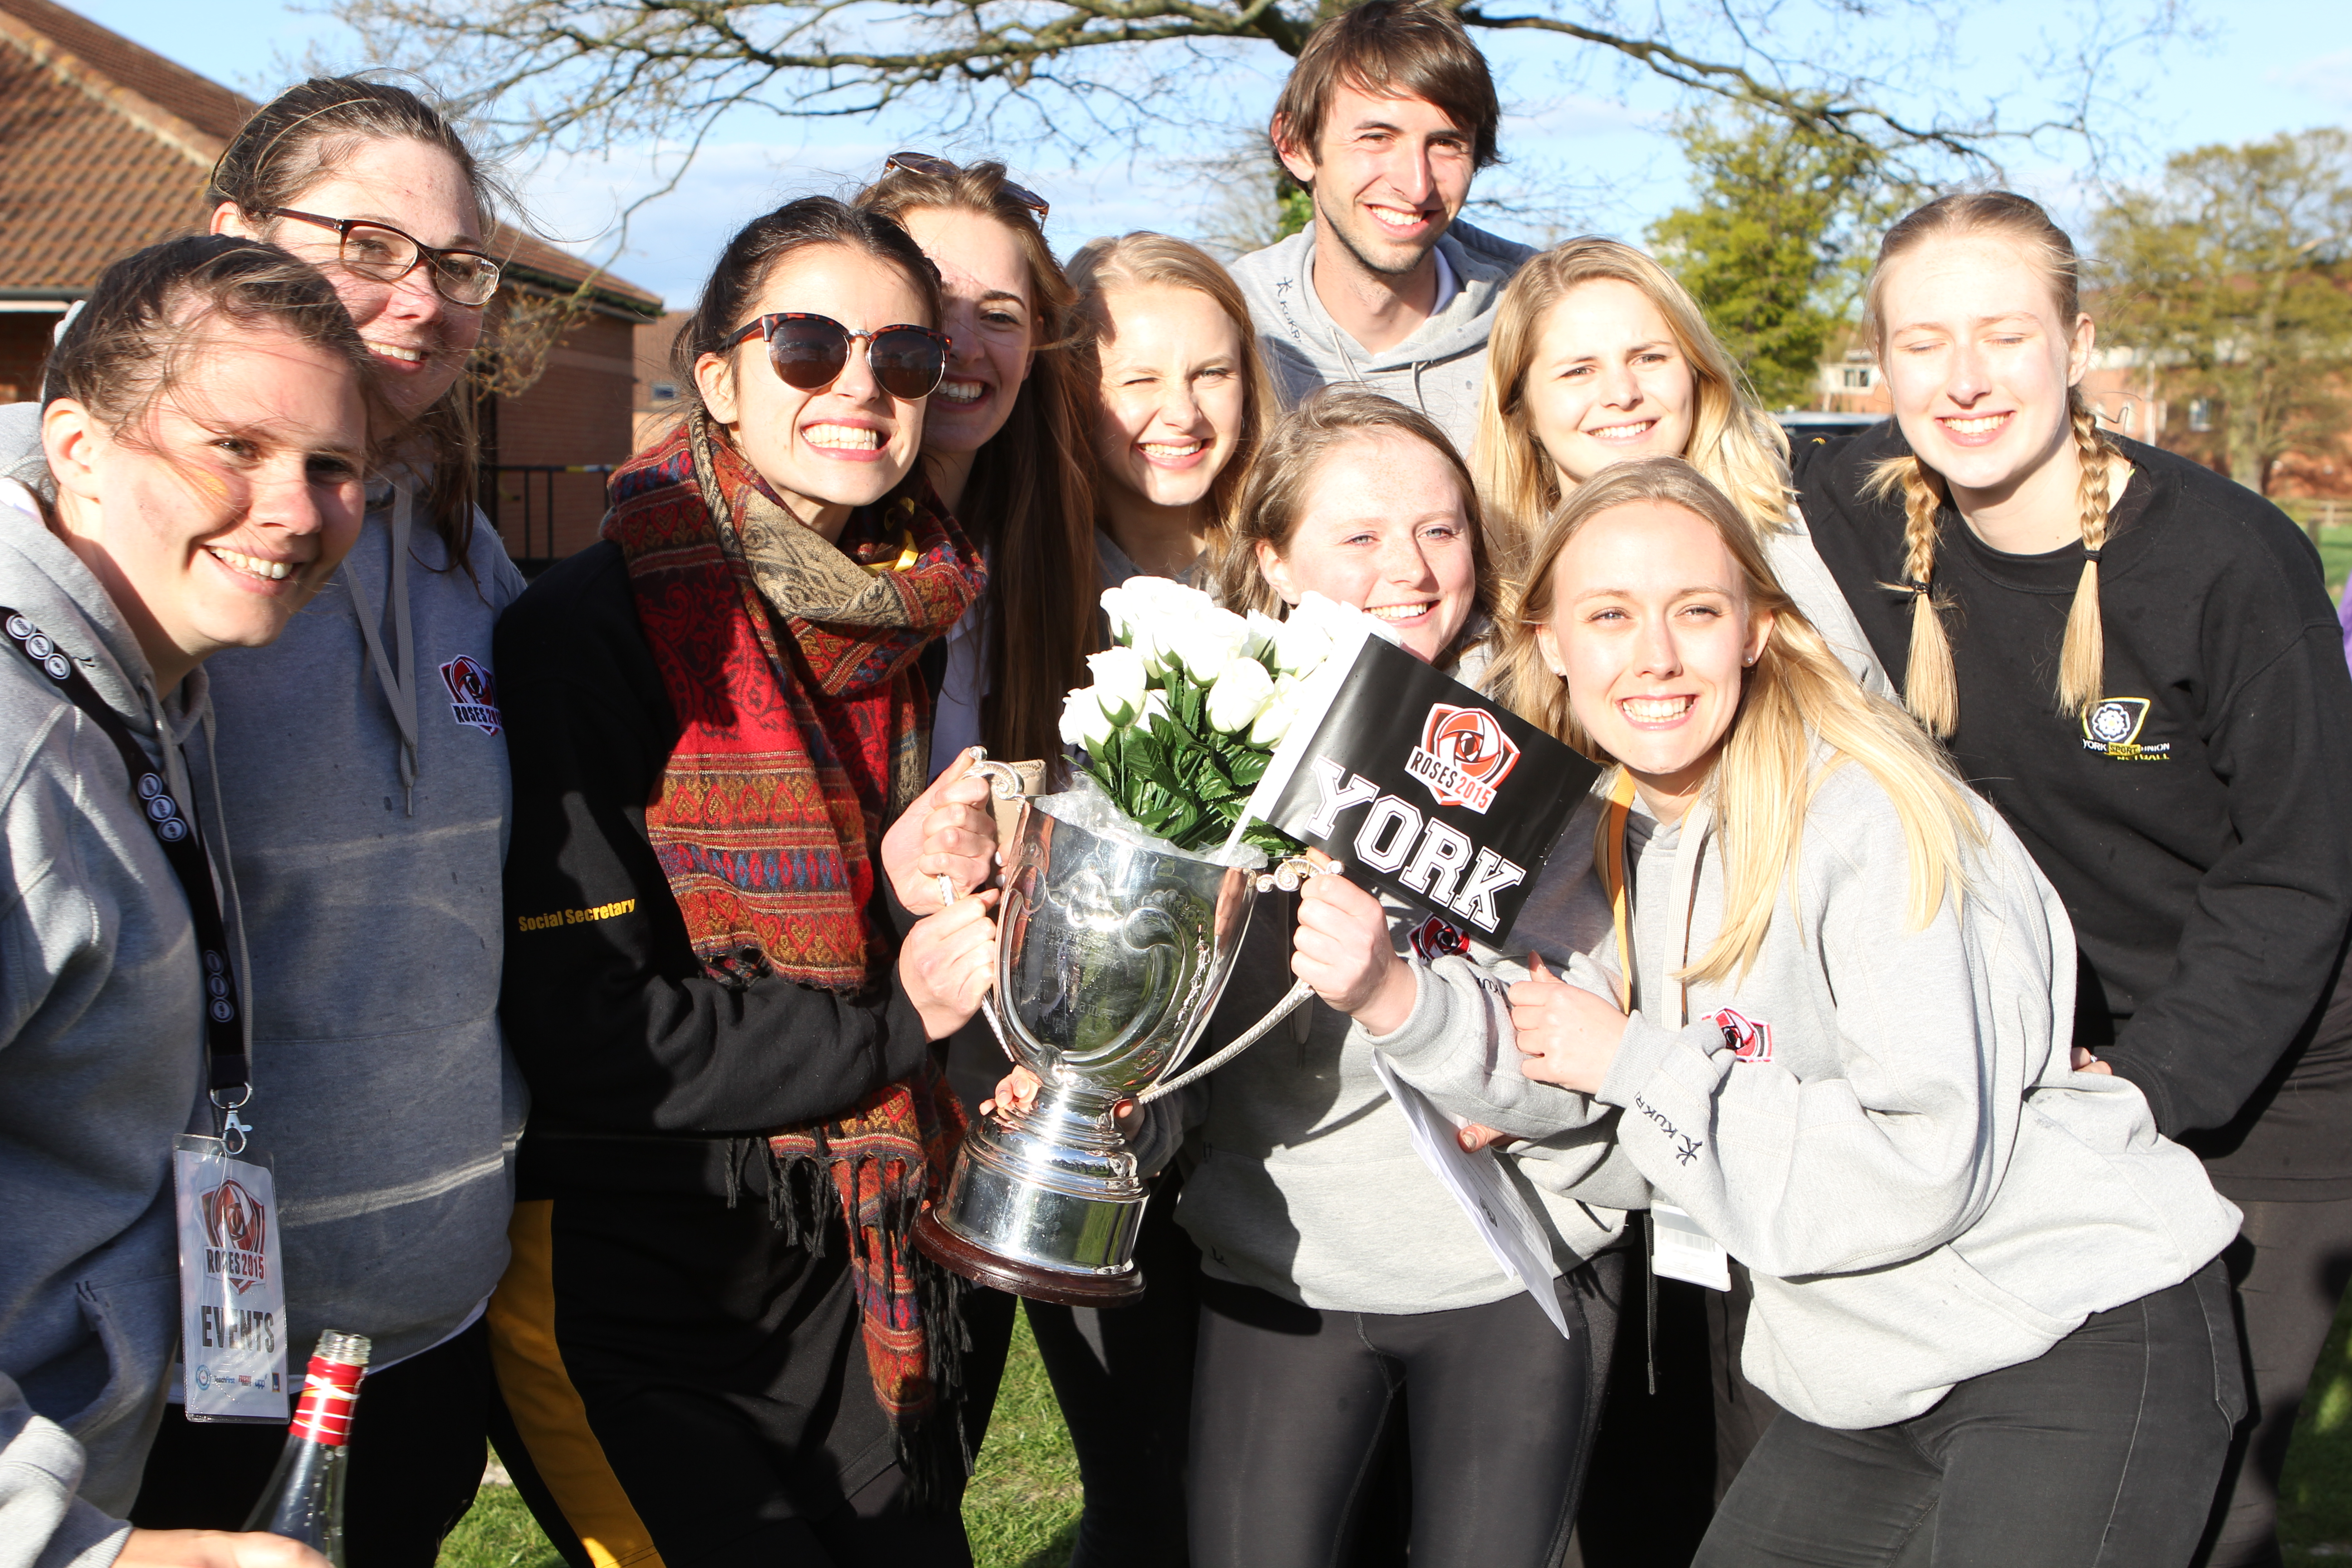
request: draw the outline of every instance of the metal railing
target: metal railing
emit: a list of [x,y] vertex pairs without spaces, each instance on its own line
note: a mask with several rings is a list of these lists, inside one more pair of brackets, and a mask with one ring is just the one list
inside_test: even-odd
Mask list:
[[[509,545],[509,553],[530,576],[555,560],[556,508],[554,481],[557,475],[610,475],[616,465],[499,465],[488,470],[493,500],[492,519]],[[520,540],[508,531],[507,502],[521,502]],[[598,516],[603,512],[601,493],[595,505]],[[509,488],[509,476],[515,477],[515,488]]]

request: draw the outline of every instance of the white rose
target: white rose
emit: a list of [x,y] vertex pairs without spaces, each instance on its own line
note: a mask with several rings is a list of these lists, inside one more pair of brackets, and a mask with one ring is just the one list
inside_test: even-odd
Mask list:
[[1314,671],[1331,652],[1332,642],[1321,618],[1307,610],[1303,603],[1281,626],[1274,646],[1275,669],[1285,675],[1303,675]]
[[1132,723],[1143,702],[1150,677],[1143,656],[1132,647],[1115,647],[1087,658],[1096,683],[1093,692],[1103,714],[1115,727]]
[[1248,729],[1274,697],[1273,679],[1261,663],[1246,655],[1235,654],[1217,674],[1208,690],[1205,714],[1208,724],[1218,731],[1234,732]]
[[1083,746],[1090,752],[1098,751],[1108,739],[1116,727],[1104,712],[1097,689],[1075,689],[1068,694],[1060,723],[1060,734],[1066,744]]
[[1252,609],[1244,618],[1249,636],[1244,651],[1251,658],[1265,660],[1268,658],[1279,637],[1283,623]]
[[1172,640],[1181,634],[1181,623],[1172,623],[1154,608],[1139,609],[1129,625],[1129,645],[1144,663],[1149,679],[1165,679],[1178,664],[1172,650]]
[[1246,738],[1255,746],[1276,746],[1286,738],[1297,715],[1297,706],[1287,694],[1273,698],[1256,717]]
[[1248,624],[1239,616],[1212,606],[1186,620],[1173,638],[1171,651],[1182,668],[1198,682],[1213,681],[1231,661],[1242,655],[1249,638]]
[[1202,613],[1215,608],[1213,599],[1204,592],[1189,587],[1171,578],[1140,574],[1123,584],[1140,605],[1152,613],[1183,616]]
[[1136,724],[1149,734],[1153,719],[1167,720],[1171,727],[1176,727],[1163,690],[1154,689],[1148,692]]
[[1113,586],[1101,593],[1099,601],[1108,619],[1111,637],[1115,643],[1127,644],[1131,642],[1134,623],[1142,606],[1139,600],[1124,586]]

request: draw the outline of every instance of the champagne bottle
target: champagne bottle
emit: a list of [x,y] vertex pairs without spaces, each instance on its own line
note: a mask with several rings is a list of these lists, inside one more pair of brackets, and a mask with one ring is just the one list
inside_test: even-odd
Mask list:
[[338,1568],[344,1568],[343,1490],[347,1458],[346,1444],[362,1377],[371,1353],[370,1341],[364,1336],[331,1331],[323,1331],[308,1367],[304,1384],[281,1458],[244,1529],[283,1536],[315,1549]]

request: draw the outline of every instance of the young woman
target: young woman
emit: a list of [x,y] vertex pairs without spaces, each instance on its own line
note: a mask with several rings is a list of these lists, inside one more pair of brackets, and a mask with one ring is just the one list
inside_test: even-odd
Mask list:
[[[1072,260],[1077,360],[1097,389],[1091,421],[1099,586],[1114,586],[1142,572],[1188,580],[1199,574],[1229,515],[1275,405],[1243,299],[1219,263],[1193,246],[1163,235],[1140,233],[1089,243]],[[1071,1568],[1184,1568],[1189,1562],[1185,1502],[1199,1255],[1174,1218],[1183,1176],[1171,1168],[1153,1188],[1135,1250],[1149,1288],[1142,1302],[1108,1311],[1029,1302],[1025,1310],[1076,1451],[1086,1495]],[[991,1083],[1003,1073],[1003,1052],[990,1037],[971,1057]]]
[[953,1290],[913,1249],[908,1226],[952,1153],[962,1121],[930,1050],[969,1019],[993,973],[992,890],[940,908],[940,874],[974,889],[995,847],[983,782],[955,767],[925,792],[928,699],[913,663],[979,597],[981,561],[916,470],[927,405],[947,363],[937,272],[896,223],[827,198],[804,198],[756,219],[731,239],[677,345],[679,376],[697,399],[676,432],[614,476],[604,541],[552,568],[502,620],[497,639],[516,777],[504,1013],[534,1104],[519,1165],[513,1261],[488,1313],[499,1380],[537,1478],[535,1509],[574,1562],[801,1560],[898,1565],[964,1563]]
[[0,946],[0,1179],[15,1202],[0,1333],[0,1509],[19,1560],[323,1567],[323,1559],[280,1538],[134,1529],[124,1524],[160,1420],[180,1327],[171,1151],[214,1089],[234,1104],[240,1076],[253,1090],[246,1120],[266,1130],[292,1116],[268,1066],[247,1071],[238,1006],[253,994],[221,826],[222,795],[193,785],[183,750],[210,736],[204,662],[224,649],[268,644],[322,588],[360,531],[373,393],[368,353],[326,279],[278,248],[248,240],[204,237],[149,247],[110,266],[48,360],[39,491],[0,479],[0,835],[7,877]]
[[2220,1565],[2275,1561],[2275,1487],[2297,1405],[2345,1284],[2337,1259],[2352,1242],[2352,1012],[2340,962],[2352,907],[2352,696],[2335,617],[2309,542],[2273,505],[2191,462],[2102,432],[2078,390],[2094,349],[2071,242],[2032,201],[1994,192],[1930,203],[1889,230],[1867,296],[1865,320],[1895,404],[1891,426],[1845,443],[1810,443],[1797,454],[1801,501],[1822,552],[1914,713],[1944,740],[1958,767],[2013,826],[2063,899],[2082,947],[2072,1042],[2095,1072],[2112,1072],[2143,1095],[2159,1131],[2186,1142],[2247,1218],[2232,1260],[2259,1417],[2240,1437],[2208,1561]]
[[[1313,879],[1300,895],[1261,905],[1211,1035],[1244,1028],[1302,977],[1318,995],[1270,1037],[1187,1093],[1200,1162],[1187,1175],[1177,1216],[1204,1254],[1191,1459],[1191,1544],[1195,1564],[1268,1567],[1339,1562],[1381,1500],[1368,1485],[1398,1424],[1410,1451],[1412,1560],[1507,1567],[1556,1563],[1571,1527],[1591,1426],[1598,1412],[1620,1256],[1608,1254],[1642,1188],[1593,1186],[1600,1146],[1574,1132],[1506,1157],[1549,1230],[1559,1277],[1532,1283],[1556,1294],[1573,1332],[1564,1340],[1529,1294],[1501,1269],[1449,1190],[1414,1152],[1406,1120],[1378,1078],[1372,1056],[1409,1019],[1429,960],[1458,947],[1458,934],[1335,876]],[[1427,416],[1372,393],[1336,389],[1316,394],[1277,422],[1241,495],[1216,581],[1228,607],[1281,614],[1310,591],[1362,608],[1394,627],[1407,650],[1444,669],[1475,672],[1492,592],[1475,487],[1449,442]],[[1457,976],[1449,1029],[1486,1038],[1496,1011],[1466,969]]]
[[932,732],[931,771],[936,775],[975,742],[1001,760],[1052,759],[1059,755],[1058,718],[1066,691],[1087,683],[1084,656],[1097,647],[1094,539],[1085,458],[1081,372],[1070,350],[1073,294],[1040,230],[1047,205],[992,162],[963,167],[920,153],[898,153],[856,203],[903,226],[939,268],[947,310],[941,324],[952,345],[949,367],[924,418],[923,467],[942,508],[953,514],[989,562],[988,587],[978,606],[933,652],[945,658],[932,682],[939,704]]
[[1643,1177],[1750,1270],[1755,1294],[1742,1352],[1746,1373],[1783,1407],[1718,1507],[1696,1561],[1705,1563],[2186,1563],[2242,1402],[2221,1251],[2238,1218],[2127,1083],[2071,1069],[2074,945],[2057,899],[2016,837],[1896,708],[1860,689],[1782,590],[1738,509],[1683,460],[1659,458],[1612,468],[1572,495],[1539,539],[1520,616],[1506,629],[1499,681],[1516,708],[1615,769],[1591,859],[1559,851],[1512,934],[1538,955],[1509,995],[1517,1060],[1399,1040],[1399,1067],[1428,1073],[1442,1054],[1460,1075],[1438,1103],[1507,1132],[1538,1132],[1559,1121],[1615,1107],[1617,1143]]
[[[952,513],[988,562],[988,587],[979,603],[926,650],[921,671],[936,700],[929,754],[934,777],[978,742],[998,760],[1059,762],[1058,711],[1066,690],[1086,683],[1084,656],[1097,647],[1090,502],[1083,458],[1078,367],[1070,353],[1072,291],[1041,232],[1048,205],[992,162],[964,167],[924,153],[899,152],[856,204],[901,224],[939,268],[951,346],[949,368],[925,413],[922,466],[940,505]],[[1012,1335],[1017,1298],[986,1287],[967,1286],[962,1300],[971,1342],[962,1362],[967,1449],[981,1451]],[[983,1022],[959,1031],[948,1047],[947,1077],[968,1117],[1004,1069],[1004,1051]]]
[[1748,395],[1740,374],[1683,285],[1649,256],[1618,241],[1585,237],[1535,256],[1516,272],[1497,306],[1472,463],[1507,565],[1521,558],[1528,537],[1570,493],[1609,464],[1656,456],[1684,457],[1732,499],[1762,541],[1776,574],[1858,679],[1884,695],[1892,692],[1854,618],[1820,562],[1790,496],[1785,433]]
[[1225,527],[1276,404],[1239,286],[1212,257],[1183,241],[1155,233],[1139,232],[1089,243],[1070,262],[1083,355],[1092,363],[1096,387],[1092,437],[1104,586],[1142,573],[1191,581]]
[[[370,1335],[375,1357],[354,1431],[348,1514],[356,1568],[428,1568],[478,1489],[494,1389],[477,1320],[506,1262],[511,1150],[524,1101],[497,1024],[508,775],[490,658],[490,624],[523,586],[493,531],[478,518],[465,365],[496,282],[488,179],[444,118],[404,89],[342,77],[305,81],[255,113],[217,163],[207,198],[213,232],[265,237],[322,269],[359,328],[383,387],[388,471],[372,480],[360,542],[308,609],[268,647],[235,648],[207,667],[218,749],[195,760],[200,793],[219,786],[249,931],[252,1033],[268,1108],[254,1136],[274,1159],[289,1292],[287,1342],[300,1355],[326,1327]],[[134,1517],[144,1525],[233,1529],[249,1514],[283,1445],[279,1428],[184,1420],[166,1421]]]

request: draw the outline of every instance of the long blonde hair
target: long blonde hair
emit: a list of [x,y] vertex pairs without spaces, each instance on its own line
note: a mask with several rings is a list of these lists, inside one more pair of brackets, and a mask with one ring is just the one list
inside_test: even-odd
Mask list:
[[[2071,332],[2081,315],[2078,257],[2071,239],[2034,201],[2011,193],[1994,192],[1941,197],[1898,220],[1883,240],[1865,294],[1864,325],[1866,339],[1884,362],[1885,331],[1882,295],[1891,263],[1932,241],[1988,234],[2011,240],[2041,269],[2053,297],[2063,326]],[[1904,697],[1910,710],[1939,738],[1954,734],[1958,723],[1957,680],[1950,644],[1932,586],[1940,511],[1949,500],[1945,480],[1915,456],[1906,454],[1879,462],[1865,486],[1872,497],[1902,496],[1905,509],[1906,582],[1886,586],[1913,594],[1913,614]],[[2116,448],[2100,430],[2078,384],[2068,389],[2069,421],[2079,472],[2079,528],[2085,558],[2067,618],[2057,674],[2056,695],[2062,713],[2079,716],[2100,700],[2104,684],[2104,637],[2098,598],[2098,567],[2109,528],[2108,458]]]
[[1206,498],[1211,519],[1220,535],[1231,527],[1236,502],[1279,409],[1245,298],[1224,268],[1206,252],[1183,240],[1150,231],[1139,231],[1088,242],[1071,258],[1066,273],[1075,291],[1073,349],[1089,400],[1099,395],[1101,346],[1116,338],[1106,296],[1114,289],[1155,286],[1190,289],[1208,296],[1235,326],[1245,407],[1235,449],[1215,479]]
[[1694,374],[1696,408],[1685,458],[1734,501],[1749,526],[1764,533],[1784,527],[1790,502],[1786,435],[1752,397],[1740,373],[1685,289],[1654,259],[1617,240],[1585,236],[1567,242],[1524,263],[1509,283],[1496,309],[1471,464],[1496,532],[1499,558],[1517,562],[1529,535],[1562,500],[1568,486],[1531,428],[1525,399],[1526,385],[1544,322],[1561,298],[1580,284],[1605,279],[1620,280],[1640,290],[1658,310]]
[[1574,717],[1564,679],[1551,671],[1536,636],[1555,616],[1554,569],[1567,545],[1592,518],[1625,505],[1649,501],[1686,510],[1710,524],[1738,564],[1749,615],[1770,612],[1773,620],[1709,779],[1725,856],[1726,907],[1718,936],[1679,978],[1715,981],[1751,967],[1769,930],[1780,889],[1793,880],[1811,798],[1830,769],[1847,760],[1860,764],[1887,794],[1900,819],[1908,853],[1911,921],[1918,928],[1932,921],[1948,891],[1957,902],[1967,883],[1966,847],[1986,841],[1968,794],[1937,745],[1895,705],[1862,689],[1773,577],[1758,537],[1730,499],[1685,459],[1659,458],[1612,466],[1580,487],[1551,516],[1536,542],[1520,605],[1502,626],[1494,688],[1504,703],[1585,754],[1614,763]]

